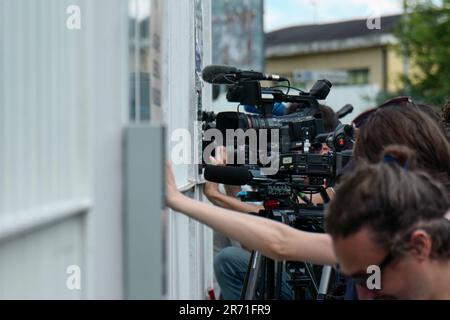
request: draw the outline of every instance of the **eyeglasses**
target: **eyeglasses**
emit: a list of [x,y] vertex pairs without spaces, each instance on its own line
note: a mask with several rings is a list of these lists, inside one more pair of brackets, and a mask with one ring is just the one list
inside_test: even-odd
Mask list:
[[[367,287],[368,278],[372,276],[373,275],[366,272],[362,272],[360,273],[354,274],[346,277],[348,280],[353,281],[355,285],[359,285],[363,287]],[[382,262],[377,265],[379,267],[380,273],[387,269],[388,266],[392,264],[396,257],[395,256],[392,252],[389,252],[386,256],[382,261]]]
[[393,99],[391,99],[385,102],[379,106],[375,108],[373,108],[364,112],[358,116],[353,120],[353,125],[357,128],[359,128],[364,125],[372,114],[376,112],[376,111],[385,107],[392,106],[412,106],[416,107],[416,106],[411,97],[405,96],[400,96],[402,97],[397,97]]

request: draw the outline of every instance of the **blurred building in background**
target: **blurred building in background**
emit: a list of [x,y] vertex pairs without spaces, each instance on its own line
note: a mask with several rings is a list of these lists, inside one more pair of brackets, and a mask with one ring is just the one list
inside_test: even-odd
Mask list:
[[264,5],[264,0],[223,0],[223,1],[212,1],[212,45],[213,55],[212,59],[214,64],[221,64],[234,66],[240,69],[251,69],[263,71],[265,62],[264,55],[264,29],[263,25]]
[[[233,66],[243,70],[251,70],[264,71],[265,67],[265,58],[264,54],[265,50],[264,35],[264,0],[223,0],[218,1],[212,1],[212,60],[213,64]],[[225,98],[225,86],[215,86],[214,95],[214,111],[225,111],[236,110],[236,105],[228,103]]]
[[398,42],[393,34],[395,28],[401,17],[400,15],[381,17],[380,23],[381,29],[369,29],[367,19],[338,22],[334,23],[296,26],[271,32],[266,35],[266,59],[267,73],[281,74],[290,78],[293,85],[303,88],[308,88],[317,80],[325,78],[330,80],[334,85],[329,97],[326,102],[336,110],[348,103],[354,104],[355,110],[353,115],[374,103],[377,95],[380,91],[394,91],[400,87],[400,80],[403,70],[403,58],[398,52],[395,46]]

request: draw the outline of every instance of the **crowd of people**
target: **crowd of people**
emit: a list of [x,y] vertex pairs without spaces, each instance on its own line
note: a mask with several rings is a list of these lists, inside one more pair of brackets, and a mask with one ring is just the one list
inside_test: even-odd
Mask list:
[[[260,205],[241,202],[235,195],[240,190],[231,186],[225,186],[226,193],[221,192],[218,184],[207,182],[204,188],[204,193],[214,206],[191,199],[179,192],[176,186],[170,164],[167,165],[167,205],[173,209],[205,224],[217,231],[240,243],[241,247],[224,248],[215,258],[214,271],[224,299],[239,299],[250,257],[249,250],[256,250],[265,256],[278,261],[296,261],[333,266],[346,281],[346,299],[450,299],[450,98],[442,109],[417,103],[406,97],[400,97],[389,101],[356,117],[353,122],[356,137],[350,166],[335,188],[327,190],[332,201],[325,206],[325,233],[311,233],[253,214],[263,209]],[[367,288],[368,266],[378,266],[381,272],[381,288]],[[328,125],[328,131],[333,131],[338,122],[332,109],[322,106],[320,111]],[[293,299],[292,291],[284,273],[281,294],[281,299]],[[217,166],[226,164],[225,151],[219,151],[213,160]],[[322,199],[312,199],[319,204]]]

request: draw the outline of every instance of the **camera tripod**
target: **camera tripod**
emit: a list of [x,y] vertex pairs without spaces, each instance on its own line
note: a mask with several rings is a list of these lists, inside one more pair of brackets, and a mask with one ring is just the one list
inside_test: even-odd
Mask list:
[[[320,275],[320,282],[317,280],[315,266],[305,262],[277,262],[262,255],[257,251],[252,251],[241,294],[241,300],[279,300],[281,297],[283,271],[286,270],[290,276],[288,283],[291,287],[294,294],[294,300],[304,300],[308,298],[320,300],[325,300],[328,294],[332,271],[332,266],[323,266]],[[288,210],[263,210],[261,213],[267,218],[291,225],[292,212]],[[311,224],[311,221],[323,220],[323,209],[311,207],[307,209],[300,210],[297,217],[303,221],[310,221],[305,224]],[[325,204],[329,202],[329,198],[325,190],[320,192]],[[298,228],[303,229],[307,226],[303,225]],[[311,226],[314,228],[318,226]]]

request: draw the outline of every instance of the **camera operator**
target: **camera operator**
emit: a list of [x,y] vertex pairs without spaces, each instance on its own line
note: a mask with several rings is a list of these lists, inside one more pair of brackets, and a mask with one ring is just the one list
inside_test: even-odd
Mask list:
[[[264,255],[275,260],[305,261],[321,265],[333,265],[337,263],[333,248],[331,236],[324,234],[317,234],[301,231],[271,220],[210,206],[185,197],[177,190],[170,167],[168,165],[167,174],[167,202],[170,207],[204,223],[238,241],[248,248],[260,251]],[[445,184],[447,194],[450,194],[450,146],[440,127],[433,120],[414,105],[410,99],[401,98],[387,102],[378,108],[362,114],[355,121],[355,125],[360,128],[355,147],[355,156],[353,160],[355,164],[366,161],[376,163],[386,147],[393,144],[405,145],[416,153],[418,168],[427,172],[435,179]]]
[[[380,163],[374,164],[359,163],[356,169],[344,178],[337,191],[335,199],[327,206],[326,219],[326,230],[332,236],[334,249],[339,262],[341,273],[356,284],[359,299],[385,298],[434,300],[441,299],[450,300],[450,221],[444,218],[450,206],[448,191],[428,174],[422,171],[414,171],[416,161],[414,153],[408,147],[392,146],[385,149]],[[376,290],[368,290],[368,278],[373,274],[367,270],[369,266],[379,266],[379,286]]]

